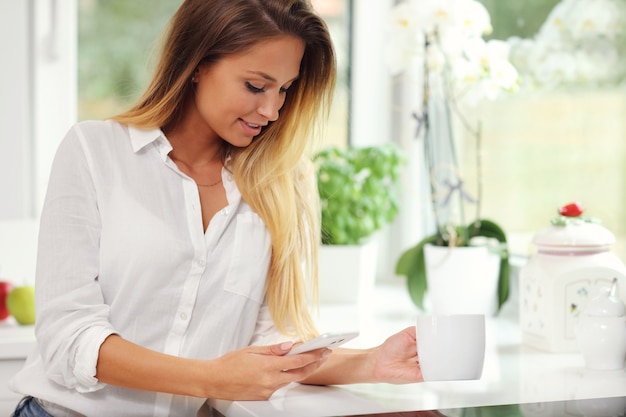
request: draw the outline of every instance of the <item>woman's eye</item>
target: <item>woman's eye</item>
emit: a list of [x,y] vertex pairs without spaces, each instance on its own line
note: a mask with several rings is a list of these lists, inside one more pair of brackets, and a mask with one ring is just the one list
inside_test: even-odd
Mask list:
[[257,87],[252,84],[253,83],[247,82],[246,81],[246,86],[251,92],[256,93],[261,93],[265,91],[263,87]]

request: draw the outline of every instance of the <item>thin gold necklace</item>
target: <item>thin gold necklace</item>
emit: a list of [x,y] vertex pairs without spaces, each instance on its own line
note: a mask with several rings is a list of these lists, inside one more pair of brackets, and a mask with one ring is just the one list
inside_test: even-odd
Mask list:
[[[207,188],[215,186],[221,183],[222,182],[221,173],[220,174],[220,179],[217,181],[213,183],[209,184],[200,184],[196,182],[196,185],[199,187],[207,187]],[[179,159],[175,157],[170,154],[171,155],[169,155],[172,160],[181,162],[186,164],[187,166],[188,164],[186,162]]]
[[200,187],[212,187],[221,183],[222,181],[221,177],[219,180],[213,183],[209,184],[200,184],[196,183],[197,186]]

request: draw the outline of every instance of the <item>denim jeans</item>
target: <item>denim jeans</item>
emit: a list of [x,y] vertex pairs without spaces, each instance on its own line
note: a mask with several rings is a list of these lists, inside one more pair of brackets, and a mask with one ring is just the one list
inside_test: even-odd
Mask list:
[[17,406],[12,417],[54,417],[45,411],[37,402],[33,397],[29,396],[23,398]]

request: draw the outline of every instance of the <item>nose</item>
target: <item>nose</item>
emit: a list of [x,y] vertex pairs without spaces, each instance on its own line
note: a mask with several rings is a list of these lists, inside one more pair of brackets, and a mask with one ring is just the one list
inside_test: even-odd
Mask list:
[[278,119],[279,115],[279,111],[282,107],[285,99],[284,94],[265,94],[264,95],[257,109],[258,113],[269,121],[274,121]]

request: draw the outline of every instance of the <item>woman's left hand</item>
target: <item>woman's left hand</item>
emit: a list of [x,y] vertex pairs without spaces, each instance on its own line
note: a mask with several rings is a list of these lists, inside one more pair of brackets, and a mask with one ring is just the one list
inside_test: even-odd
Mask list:
[[371,351],[371,356],[373,363],[373,367],[372,371],[375,380],[388,383],[401,384],[423,381],[423,377],[421,371],[417,354],[415,327],[409,327],[391,336],[381,345]]
[[398,384],[421,382],[423,379],[416,350],[416,342],[415,327],[410,327],[389,337],[384,343],[377,347],[369,349],[336,348],[325,363],[313,374],[301,381],[306,384],[323,385],[359,383],[376,383],[380,382]]

